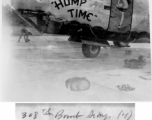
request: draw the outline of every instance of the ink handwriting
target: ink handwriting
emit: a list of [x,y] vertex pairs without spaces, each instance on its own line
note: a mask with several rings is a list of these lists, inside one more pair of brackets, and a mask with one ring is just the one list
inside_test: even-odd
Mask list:
[[53,113],[51,113],[51,108],[47,109],[42,109],[43,116],[44,115],[53,115]]
[[123,120],[129,120],[132,116],[132,111],[128,112],[125,113],[122,109],[117,118],[119,120],[125,119]]
[[77,119],[83,116],[82,114],[81,116],[79,111],[74,115],[70,115],[64,114],[64,110],[59,110],[61,111],[57,112],[57,115],[56,113],[55,118],[59,119],[58,120],[62,118],[66,119],[73,118]]
[[101,118],[103,120],[110,120],[111,116],[107,115],[109,114],[104,114],[100,112],[97,114],[94,113],[94,110],[92,110],[88,116],[85,118]]
[[[60,110],[54,113],[51,108],[47,108],[49,109],[42,109],[42,113],[38,113],[37,111],[28,113],[29,112],[22,112],[22,119],[28,118],[37,119],[38,115],[38,114],[42,114],[39,116],[46,115],[54,117],[57,120],[69,119],[73,119],[75,120],[84,117],[88,119],[93,119],[108,120],[112,120],[112,118],[108,113],[100,112],[96,112],[93,110],[92,110],[87,114],[85,115],[81,113],[83,112],[79,111],[72,113],[74,114],[69,114],[63,109]],[[126,112],[127,111],[121,110],[119,113],[118,111],[117,120],[130,120],[130,119],[132,116],[132,112],[131,110]]]
[[31,117],[33,117],[33,119],[36,119],[38,114],[38,112],[30,113],[28,114],[27,112],[23,112],[22,114],[22,118]]

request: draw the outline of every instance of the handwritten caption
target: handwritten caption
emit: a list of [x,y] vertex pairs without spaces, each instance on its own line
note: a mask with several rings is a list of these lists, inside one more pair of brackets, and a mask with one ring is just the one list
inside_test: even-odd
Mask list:
[[[20,113],[22,114],[22,119],[29,118],[33,119],[37,119],[40,114],[41,114],[42,115],[52,116],[53,117],[58,120],[63,119],[78,119],[83,117],[86,118],[91,119],[89,118],[94,119],[99,118],[101,120],[112,120],[110,115],[107,114],[109,113],[104,113],[100,112],[96,113],[94,112],[96,111],[92,110],[88,113],[90,114],[85,115],[80,113],[82,112],[78,111],[74,114],[73,115],[65,114],[65,110],[63,109],[60,110],[54,114],[53,113],[51,110],[51,108],[47,108],[49,109],[43,109],[42,108],[41,113],[37,112],[39,111],[32,112],[28,113],[30,112],[24,112]],[[127,112],[126,112],[123,110],[121,110],[117,116],[117,120],[130,120],[130,119],[132,116],[132,112],[131,110]]]

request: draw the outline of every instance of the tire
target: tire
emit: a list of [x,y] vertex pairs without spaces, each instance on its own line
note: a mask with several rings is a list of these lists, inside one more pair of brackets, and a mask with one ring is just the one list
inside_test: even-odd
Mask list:
[[120,42],[113,42],[115,46],[120,47],[130,47],[129,44],[130,43]]
[[82,44],[82,52],[85,57],[89,58],[93,58],[97,57],[100,52],[100,46],[96,46],[92,45]]

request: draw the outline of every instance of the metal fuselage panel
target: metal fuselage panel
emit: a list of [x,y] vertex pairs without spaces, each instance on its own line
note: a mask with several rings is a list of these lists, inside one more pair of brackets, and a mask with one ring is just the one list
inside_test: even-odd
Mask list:
[[[105,6],[110,6],[111,4],[111,0],[12,0],[11,2],[13,6],[17,9],[23,9],[38,10],[42,10],[48,12],[48,11],[52,13],[57,17],[63,17],[70,21],[74,20],[79,22],[82,23],[88,24],[92,26],[99,26],[103,28],[103,29],[107,29],[109,24],[109,20],[110,10],[106,9],[105,10]],[[147,21],[148,22],[149,22],[147,18],[149,14],[149,10],[148,1],[146,0],[134,0],[134,2],[133,9],[134,7],[133,13],[133,17],[131,25],[132,26],[132,30],[143,31],[148,31],[147,26],[140,27],[138,30],[138,26],[142,26],[139,24],[146,19]],[[119,0],[116,0],[116,4],[117,2]]]

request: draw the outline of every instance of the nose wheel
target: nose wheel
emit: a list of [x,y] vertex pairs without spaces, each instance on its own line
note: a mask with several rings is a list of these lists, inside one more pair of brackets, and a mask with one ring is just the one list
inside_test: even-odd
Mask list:
[[130,43],[120,42],[113,42],[115,46],[120,47],[130,47],[129,44]]
[[85,57],[89,58],[93,58],[97,57],[100,52],[100,46],[93,45],[83,44],[82,45],[82,52]]

